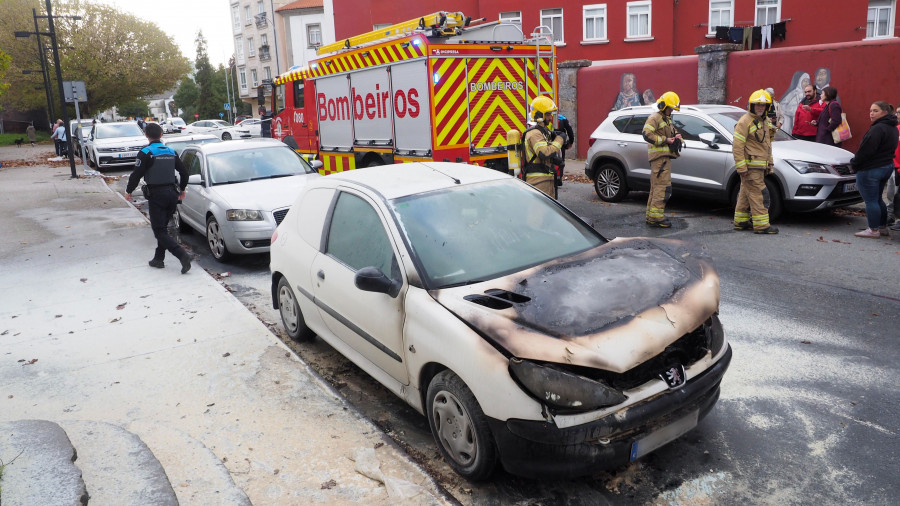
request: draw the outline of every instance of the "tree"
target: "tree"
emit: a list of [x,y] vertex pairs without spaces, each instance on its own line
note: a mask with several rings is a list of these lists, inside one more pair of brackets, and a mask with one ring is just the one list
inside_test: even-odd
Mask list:
[[190,77],[185,77],[181,82],[174,96],[174,101],[177,107],[182,109],[184,118],[188,121],[192,120],[197,109],[197,102],[199,98],[199,90],[194,80]]
[[140,99],[136,99],[134,100],[117,105],[117,111],[120,116],[131,117],[145,117],[149,116],[148,101]]
[[196,110],[199,114],[201,119],[217,117],[220,109],[213,100],[213,70],[207,54],[207,40],[203,37],[201,29],[196,37],[197,51],[196,58],[194,66],[196,70],[194,78],[198,88],[199,95],[196,106]]
[[[54,0],[53,5],[63,80],[84,81],[88,92],[88,107],[94,111],[100,111],[118,103],[125,103],[140,97],[163,93],[173,87],[190,69],[189,62],[163,30],[153,23],[147,22],[102,3],[83,0]],[[1,0],[4,15],[0,17],[0,47],[9,52],[12,59],[9,74],[10,92],[0,98],[0,103],[19,109],[31,109],[44,106],[47,99],[40,87],[39,74],[22,75],[21,70],[40,68],[37,44],[34,37],[24,40],[14,39],[13,31],[34,31],[32,8],[36,9],[39,16],[43,14],[43,2],[39,0]],[[53,77],[53,63],[48,37],[42,37]],[[46,20],[39,20],[40,32],[48,29]],[[80,16],[82,20],[73,20],[62,16]],[[58,96],[53,78],[53,99]]]
[[0,97],[9,89],[9,84],[4,82],[4,78],[8,68],[9,68],[11,57],[1,50],[0,51]]

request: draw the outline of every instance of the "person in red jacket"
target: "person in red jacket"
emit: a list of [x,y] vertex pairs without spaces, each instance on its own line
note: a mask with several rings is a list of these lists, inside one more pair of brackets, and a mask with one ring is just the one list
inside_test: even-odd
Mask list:
[[[900,144],[898,144],[893,161],[895,171],[892,178],[888,182],[886,186],[885,195],[887,203],[888,213],[888,222],[892,222],[895,217],[899,219],[889,228],[894,231],[900,231],[900,191],[897,190],[900,185]],[[898,124],[898,135],[900,135],[900,124]]]
[[795,138],[812,142],[815,142],[817,131],[817,121],[824,106],[817,98],[815,88],[811,85],[807,85],[804,89],[804,99],[799,103],[794,116],[794,122],[792,130],[792,134]]

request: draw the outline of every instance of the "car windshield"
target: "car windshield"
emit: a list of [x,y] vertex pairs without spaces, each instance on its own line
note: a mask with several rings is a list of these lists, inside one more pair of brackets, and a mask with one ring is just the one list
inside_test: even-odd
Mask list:
[[[744,112],[738,111],[730,111],[732,112],[715,113],[709,115],[729,131],[733,132],[736,124],[744,114]],[[794,140],[794,138],[787,133],[780,129],[775,132],[776,133],[774,141],[783,141]]]
[[462,186],[396,199],[390,203],[411,248],[420,261],[428,287],[439,288],[468,284],[495,278],[558,258],[568,256],[597,246],[606,241],[598,233],[555,204],[552,200],[520,183],[508,180]]
[[100,124],[96,125],[94,137],[97,139],[113,138],[120,137],[134,137],[143,136],[143,133],[136,123],[123,123],[121,124]]
[[252,148],[208,155],[208,170],[211,184],[215,185],[236,183],[306,174],[315,172],[307,162],[297,153],[286,146],[279,146]]
[[220,138],[205,138],[201,139],[196,139],[174,140],[166,140],[165,144],[177,152],[176,153],[180,154],[182,149],[188,145],[194,145],[217,142],[221,142]]

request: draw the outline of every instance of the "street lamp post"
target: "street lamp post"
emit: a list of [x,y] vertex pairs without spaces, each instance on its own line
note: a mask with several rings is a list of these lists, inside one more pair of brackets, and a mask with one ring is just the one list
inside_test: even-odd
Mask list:
[[36,8],[32,8],[35,33],[37,39],[39,51],[39,56],[47,101],[49,107],[48,110],[48,124],[53,121],[55,114],[51,97],[51,89],[49,79],[49,74],[46,62],[46,55],[40,36],[37,19],[37,12]]

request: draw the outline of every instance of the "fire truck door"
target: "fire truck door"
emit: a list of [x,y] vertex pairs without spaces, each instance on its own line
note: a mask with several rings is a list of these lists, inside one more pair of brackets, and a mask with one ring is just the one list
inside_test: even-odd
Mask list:
[[526,113],[526,93],[525,60],[520,58],[497,58],[475,58],[467,60],[468,70],[468,99],[469,107],[470,149],[473,154],[492,153],[501,149],[505,155],[506,133],[510,129],[524,130]]
[[429,77],[426,59],[394,65],[391,70],[391,91],[392,95],[395,148],[396,154],[403,156],[426,156],[431,149],[431,111],[428,105],[429,83]]
[[[291,83],[292,89],[294,107],[291,122],[291,134],[297,143],[298,148],[301,152],[310,153],[317,151],[317,144],[315,135],[313,118],[310,119],[306,106],[308,92],[313,86],[313,82],[306,80],[298,80]],[[315,96],[314,91],[308,94],[311,98]]]

